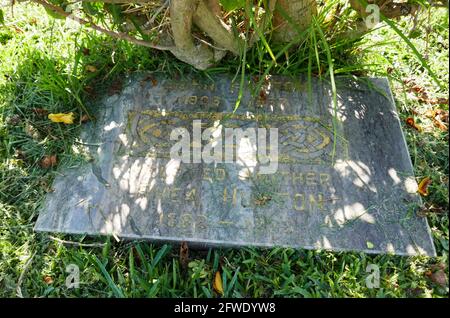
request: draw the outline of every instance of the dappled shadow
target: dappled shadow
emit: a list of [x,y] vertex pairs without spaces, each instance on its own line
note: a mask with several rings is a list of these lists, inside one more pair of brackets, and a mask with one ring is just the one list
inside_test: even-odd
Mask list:
[[[218,77],[214,80],[191,78],[171,82],[156,73],[131,79],[122,94],[104,99],[99,121],[84,132],[85,144],[99,143],[99,147],[90,147],[96,159],[92,165],[58,180],[55,186],[57,194],[50,197],[36,229],[68,232],[113,234],[121,237],[163,240],[188,241],[192,244],[230,246],[236,245],[283,246],[407,254],[435,254],[425,219],[416,217],[415,209],[420,203],[415,187],[411,163],[386,80],[373,80],[370,89],[362,82],[345,79],[338,80],[338,108],[333,107],[331,90],[329,84],[313,79],[311,92],[307,90],[306,80],[295,80],[277,77],[267,80],[257,98],[252,98],[246,89],[240,106],[233,114],[238,89],[225,77]],[[202,128],[278,128],[279,153],[276,174],[262,174],[263,165],[256,153],[259,142],[242,134],[233,150],[238,154],[233,163],[187,163],[170,156],[170,150],[175,142],[168,137],[176,127],[185,127],[192,137],[194,133],[193,120],[202,120]],[[73,198],[58,199],[69,187]],[[86,200],[75,206],[80,194]],[[218,144],[223,135],[217,135],[213,143]],[[200,147],[190,140],[190,147]]]

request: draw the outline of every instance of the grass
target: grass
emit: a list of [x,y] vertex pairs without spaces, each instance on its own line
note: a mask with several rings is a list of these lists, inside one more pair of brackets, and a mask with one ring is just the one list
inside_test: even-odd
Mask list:
[[[424,198],[426,205],[434,207],[425,210],[438,254],[437,258],[370,255],[359,253],[298,250],[284,248],[260,249],[256,248],[191,250],[187,267],[181,259],[178,245],[158,245],[140,241],[118,243],[113,238],[41,234],[32,231],[40,204],[60,168],[77,165],[85,160],[76,143],[82,123],[64,126],[53,124],[46,119],[45,112],[74,112],[78,119],[94,110],[92,101],[113,87],[120,88],[120,79],[125,74],[143,70],[159,70],[172,75],[195,71],[164,52],[156,52],[121,41],[67,27],[63,20],[51,20],[39,6],[18,4],[13,13],[5,9],[5,24],[0,29],[0,297],[182,297],[218,297],[212,286],[215,272],[221,270],[225,297],[448,297],[448,285],[436,283],[430,274],[442,268],[448,278],[448,131],[441,131],[423,114],[429,109],[440,108],[448,111],[448,104],[434,105],[420,101],[411,86],[417,85],[432,98],[448,98],[448,12],[444,10],[434,11],[423,19],[408,38],[444,87],[438,85],[413,50],[400,39],[396,30],[385,26],[372,32],[361,40],[341,39],[331,31],[323,33],[319,26],[327,23],[319,17],[316,26],[294,42],[282,47],[271,47],[272,55],[263,41],[258,43],[247,53],[244,66],[239,58],[230,57],[210,72],[236,72],[240,69],[247,74],[258,75],[270,72],[294,76],[301,73],[327,77],[333,65],[334,74],[347,75],[351,74],[385,76],[390,79],[402,123],[410,116],[425,128],[422,133],[403,125],[418,181],[427,176],[431,178],[430,195]],[[79,289],[67,289],[65,283],[67,276],[66,267],[71,264],[79,265],[81,282]],[[380,266],[380,289],[366,288],[366,268],[370,263]],[[42,157],[57,154],[58,167],[43,169],[40,164]],[[397,29],[407,35],[413,26],[408,19],[395,22]],[[341,19],[334,28],[344,28],[346,21]],[[62,241],[78,242],[82,244],[67,244]]]

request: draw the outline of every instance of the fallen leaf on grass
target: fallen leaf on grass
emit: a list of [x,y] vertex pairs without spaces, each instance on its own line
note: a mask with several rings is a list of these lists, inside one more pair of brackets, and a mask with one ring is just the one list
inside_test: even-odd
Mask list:
[[27,122],[25,126],[25,131],[27,135],[36,140],[40,139],[40,134],[38,130],[31,124]]
[[425,116],[431,119],[436,127],[443,131],[447,131],[448,129],[449,116],[448,111],[447,111],[440,109],[436,109],[434,110],[428,110],[425,112]]
[[49,276],[45,276],[44,278],[44,282],[48,285],[52,284],[53,282],[53,278]]
[[25,32],[20,28],[14,25],[13,27],[16,33],[19,33],[20,34]]
[[448,99],[442,98],[428,98],[428,96],[426,95],[424,96],[418,97],[418,99],[420,102],[432,105],[439,105],[448,104]]
[[44,116],[48,114],[48,111],[42,108],[33,108],[32,110],[35,114]]
[[214,280],[213,283],[213,289],[218,293],[221,295],[223,295],[223,287],[221,275],[219,271],[218,270],[215,274]]
[[95,66],[91,65],[86,65],[85,69],[87,69],[85,70],[92,73],[97,72],[97,68]]
[[6,120],[7,124],[13,126],[18,125],[21,121],[21,119],[19,115],[15,114],[13,115]]
[[44,156],[44,157],[40,162],[40,166],[45,169],[47,169],[56,165],[57,163],[57,159],[56,155],[51,155],[49,156]]
[[419,85],[414,85],[410,87],[410,91],[418,93],[425,93],[425,88]]
[[440,121],[435,119],[433,119],[433,122],[436,127],[443,131],[447,131],[448,129],[448,127]]
[[428,177],[424,177],[426,178],[422,179],[418,186],[418,190],[417,190],[422,196],[426,196],[430,193],[428,191],[428,187],[432,182],[432,180]]
[[444,209],[442,207],[436,206],[433,204],[425,203],[422,209],[419,211],[417,213],[418,216],[425,217],[428,215],[433,214],[440,214],[444,213]]
[[74,118],[74,116],[72,112],[68,113],[65,113],[49,114],[48,117],[52,122],[58,123],[73,124]]
[[421,125],[416,124],[415,120],[412,117],[408,117],[406,120],[406,124],[411,127],[415,129],[420,132],[424,129],[420,126]]
[[84,87],[84,91],[91,97],[95,97],[96,95],[96,93],[93,87],[88,85]]
[[425,88],[421,86],[416,84],[414,80],[410,79],[408,79],[403,81],[406,86],[407,87],[409,92],[415,93],[417,96],[418,101],[422,102],[423,103],[434,105],[443,104],[448,104],[448,98],[430,98],[428,93]]
[[429,277],[433,282],[442,287],[445,287],[448,283],[448,279],[446,274],[444,270],[443,269],[439,269],[439,270],[432,272],[434,271],[428,271],[424,274]]
[[187,268],[189,257],[189,249],[187,243],[187,242],[183,241],[180,247],[180,262],[181,266],[184,270]]
[[90,119],[90,118],[87,114],[83,114],[85,115],[82,115],[80,119],[81,123],[84,123],[89,121]]
[[448,281],[446,273],[442,270],[438,270],[431,275],[431,280],[437,284],[443,287],[447,285]]

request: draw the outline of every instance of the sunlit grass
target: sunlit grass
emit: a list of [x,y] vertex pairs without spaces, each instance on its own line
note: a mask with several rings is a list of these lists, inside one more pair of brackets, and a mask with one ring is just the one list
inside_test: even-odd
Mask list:
[[[53,239],[47,234],[38,234],[32,231],[40,203],[50,189],[53,178],[58,172],[56,168],[44,169],[38,164],[44,155],[57,154],[59,167],[75,166],[85,159],[74,151],[80,124],[66,126],[51,123],[35,109],[41,109],[51,112],[74,112],[80,117],[87,112],[95,112],[95,98],[108,93],[108,87],[126,74],[142,70],[156,70],[179,75],[189,72],[198,72],[178,61],[168,53],[151,51],[122,41],[116,41],[95,33],[72,28],[62,21],[49,18],[42,9],[35,6],[15,5],[14,17],[5,9],[5,25],[0,28],[0,296],[17,297],[18,286],[23,296],[144,297],[216,297],[212,284],[214,272],[222,265],[225,297],[448,297],[448,289],[431,281],[427,272],[435,269],[434,264],[442,264],[448,274],[448,132],[441,131],[421,113],[436,107],[448,110],[448,105],[430,105],[419,101],[403,81],[412,79],[434,98],[448,98],[448,13],[444,10],[431,14],[431,21],[424,20],[410,39],[444,87],[439,86],[408,45],[403,42],[395,30],[383,25],[361,39],[339,38],[339,34],[351,21],[351,12],[343,13],[331,32],[326,28],[325,15],[317,17],[317,24],[305,31],[301,31],[296,41],[279,47],[270,44],[270,38],[257,42],[247,54],[242,66],[242,58],[230,56],[210,72],[229,72],[263,77],[272,73],[295,76],[305,74],[330,80],[330,73],[337,76],[360,75],[385,76],[390,79],[401,120],[414,116],[427,130],[421,134],[403,125],[418,180],[425,176],[431,177],[430,195],[423,201],[440,209],[427,213],[438,254],[438,258],[389,256],[286,249],[212,249],[205,251],[190,251],[190,265],[185,269],[179,262],[179,246],[157,245],[146,242],[118,242],[103,237],[53,236],[65,240],[87,243],[105,243],[98,247],[66,245]],[[365,282],[367,264],[380,265],[381,289],[367,289]],[[79,290],[65,288],[66,268],[70,263],[80,267],[81,284]],[[406,35],[412,27],[412,22],[405,19],[398,22],[397,27]],[[96,72],[86,70],[87,65],[95,66]]]

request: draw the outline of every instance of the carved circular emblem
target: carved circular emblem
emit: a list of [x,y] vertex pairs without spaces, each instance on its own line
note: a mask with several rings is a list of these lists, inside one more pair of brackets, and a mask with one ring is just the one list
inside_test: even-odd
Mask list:
[[316,122],[304,120],[298,120],[286,123],[279,127],[279,142],[281,153],[295,159],[307,159],[316,158],[322,155],[327,149],[331,142],[330,132]]

